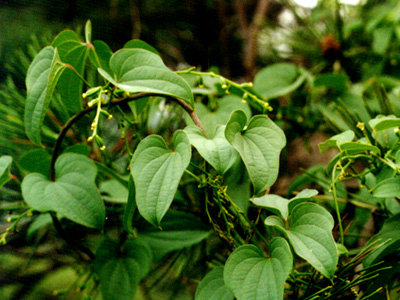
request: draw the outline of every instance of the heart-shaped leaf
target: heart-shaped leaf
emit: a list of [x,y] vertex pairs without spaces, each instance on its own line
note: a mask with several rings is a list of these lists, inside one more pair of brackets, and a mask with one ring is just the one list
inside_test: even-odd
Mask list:
[[274,183],[277,177],[279,169],[279,156],[282,149],[286,143],[286,139],[282,130],[272,121],[265,115],[259,115],[252,117],[246,127],[247,118],[244,112],[240,110],[233,112],[225,129],[225,135],[230,144],[238,151],[247,169],[254,188],[254,194],[257,195],[261,194]]
[[318,194],[318,190],[305,189],[293,198],[289,200],[277,195],[269,194],[261,197],[250,199],[255,205],[263,207],[286,220],[288,218],[289,214],[296,205],[304,201],[308,200]]
[[224,282],[223,275],[224,267],[217,267],[212,270],[202,279],[197,288],[195,296],[195,300],[234,300],[234,296],[232,292],[226,287]]
[[10,171],[12,162],[12,157],[10,156],[1,156],[0,159],[0,188],[11,179],[10,175]]
[[32,173],[26,176],[22,183],[22,193],[25,200],[33,209],[42,212],[55,211],[60,219],[64,217],[82,225],[93,228],[101,229],[103,227],[105,215],[105,209],[99,193],[94,182],[97,173],[97,169],[93,161],[82,155],[71,153],[67,153],[62,155],[58,158],[55,166],[56,176],[56,181],[49,181],[44,175],[37,173]]
[[133,299],[138,285],[141,279],[147,274],[150,269],[152,260],[151,250],[145,242],[138,240],[127,240],[120,249],[118,242],[105,237],[97,251],[93,266],[95,271],[99,277],[102,295],[104,300],[113,299]]
[[292,268],[293,258],[288,244],[285,239],[279,237],[271,239],[270,248],[271,258],[266,258],[260,250],[255,245],[244,245],[239,247],[231,254],[226,263],[224,270],[224,280],[227,287],[232,290],[235,296],[239,300],[256,300],[283,299],[284,285],[287,278]]
[[265,221],[266,226],[273,226],[277,228],[285,234],[289,240],[296,254],[307,261],[322,274],[328,278],[333,278],[338,259],[338,255],[336,245],[331,232],[333,228],[334,224],[333,218],[325,208],[313,203],[301,203],[295,206],[289,217],[289,228],[285,230],[283,222],[279,222],[271,217],[268,217]]
[[173,137],[173,150],[168,149],[162,137],[154,135],[148,136],[140,142],[132,158],[131,165],[131,172],[135,184],[137,205],[140,213],[145,219],[157,227],[171,204],[184,171],[189,164],[191,156],[191,146],[188,138],[182,130],[177,130]]
[[[76,33],[70,30],[65,30],[56,37],[52,43],[52,46],[58,49],[59,54],[62,61],[70,65],[82,76],[83,76],[86,60],[92,46],[90,44],[82,42]],[[71,69],[67,69],[62,75],[57,86],[59,89],[61,96],[63,102],[69,111],[74,112],[80,111],[82,108],[82,103],[81,99],[83,82]]]
[[27,72],[26,83],[27,91],[27,95],[24,118],[25,127],[25,131],[29,139],[37,145],[41,144],[40,132],[47,109],[51,101],[54,90],[59,79],[66,67],[65,66],[60,59],[57,50],[50,46],[48,46],[41,50],[31,63]]
[[100,68],[99,73],[107,80],[121,89],[131,93],[144,92],[156,93],[163,95],[171,96],[185,101],[190,107],[194,108],[193,95],[189,86],[181,77],[168,69],[164,64],[160,56],[152,52],[142,48],[135,48],[131,49],[122,49],[113,54],[109,63],[113,76]]
[[211,139],[207,138],[199,127],[192,125],[185,127],[185,131],[188,136],[191,143],[197,150],[200,154],[217,172],[221,174],[225,174],[228,169],[233,165],[238,157],[238,153],[229,143],[226,139],[224,135],[225,126],[218,126],[215,136]]

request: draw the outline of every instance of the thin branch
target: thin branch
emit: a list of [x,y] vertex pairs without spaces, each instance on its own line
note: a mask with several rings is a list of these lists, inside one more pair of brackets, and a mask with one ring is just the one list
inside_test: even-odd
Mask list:
[[131,15],[132,31],[132,39],[136,39],[140,38],[141,30],[141,24],[138,1],[136,0],[131,0],[131,12],[130,17]]

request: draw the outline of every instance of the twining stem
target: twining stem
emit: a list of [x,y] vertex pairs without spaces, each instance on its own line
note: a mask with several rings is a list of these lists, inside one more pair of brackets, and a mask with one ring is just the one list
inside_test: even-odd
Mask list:
[[[56,142],[52,156],[51,160],[50,169],[50,180],[53,181],[55,180],[55,163],[59,154],[61,147],[63,141],[69,129],[78,121],[84,116],[88,113],[98,108],[96,106],[92,106],[84,109],[73,116],[67,122],[61,130]],[[114,99],[108,104],[107,104],[109,108],[123,104],[140,98],[152,96],[159,96],[159,94],[155,93],[142,92],[131,95],[127,97]],[[172,98],[176,101],[187,111],[195,124],[205,133],[204,127],[192,107],[182,100],[176,98]]]
[[250,104],[251,103],[255,103],[265,109],[271,112],[272,108],[266,100],[261,98],[247,89],[252,87],[252,83],[247,83],[239,84],[213,72],[203,72],[195,71],[193,66],[191,68],[184,70],[174,72],[180,74],[188,74],[200,76],[207,76],[217,78],[221,81],[223,90],[224,88],[227,93],[229,93],[229,88],[232,87],[239,89],[243,92],[243,100],[251,100]]

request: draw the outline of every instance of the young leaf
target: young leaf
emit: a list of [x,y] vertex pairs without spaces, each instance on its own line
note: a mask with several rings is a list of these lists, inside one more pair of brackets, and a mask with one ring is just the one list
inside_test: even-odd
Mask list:
[[100,74],[107,80],[121,89],[131,93],[146,92],[156,93],[173,97],[180,99],[186,102],[190,107],[194,108],[193,95],[189,86],[182,78],[167,68],[160,57],[156,54],[147,50],[138,48],[132,49],[122,49],[113,54],[110,60],[110,68],[114,75],[108,74],[104,69],[98,69]]
[[[91,48],[90,44],[82,42],[76,33],[70,30],[65,30],[58,35],[53,41],[52,46],[58,49],[59,54],[62,61],[70,65],[82,76],[83,76],[86,60]],[[67,69],[62,75],[57,86],[59,89],[61,96],[63,102],[70,112],[76,112],[82,110],[82,103],[81,99],[83,82],[71,69]]]
[[239,110],[232,113],[231,117],[225,129],[225,136],[229,142],[239,153],[242,159],[245,164],[254,187],[254,194],[257,195],[261,194],[274,183],[277,177],[279,169],[279,158],[280,152],[286,143],[285,135],[281,129],[265,115],[258,115],[251,118],[247,126],[247,118],[244,112]]
[[11,179],[10,175],[10,171],[12,162],[12,157],[10,156],[1,156],[0,159],[0,188]]
[[41,50],[29,67],[26,79],[27,95],[24,118],[25,128],[26,133],[29,139],[37,145],[41,144],[40,132],[46,112],[52,98],[54,90],[59,79],[66,67],[60,59],[57,50],[50,46],[48,46]]
[[118,299],[133,299],[138,285],[141,279],[147,274],[151,267],[152,257],[150,249],[143,241],[135,240],[127,240],[120,249],[118,242],[105,237],[97,251],[93,266],[95,271],[99,277],[101,292],[104,300],[115,299],[116,294]]
[[286,231],[283,227],[283,223],[275,223],[270,217],[266,219],[265,225],[270,226],[274,226],[285,234],[289,240],[296,254],[307,261],[327,278],[333,278],[338,259],[338,255],[336,245],[331,233],[334,223],[332,216],[322,207],[313,203],[302,203],[295,206],[289,217],[289,227]]
[[218,127],[215,135],[212,139],[208,139],[204,134],[198,126],[190,125],[185,128],[185,131],[191,143],[197,150],[200,154],[219,174],[225,174],[229,168],[233,165],[238,157],[238,153],[229,143],[226,139],[224,135],[225,126],[220,126]]
[[183,131],[179,130],[175,132],[173,139],[173,150],[168,149],[162,137],[154,135],[148,136],[140,142],[132,158],[131,165],[131,173],[135,182],[137,206],[141,215],[148,221],[154,225],[158,226],[169,207],[172,201],[183,173],[189,164],[191,156],[191,145],[186,135]]
[[56,176],[56,180],[53,182],[47,179],[44,175],[37,173],[32,173],[26,176],[22,183],[22,193],[25,200],[33,209],[42,212],[55,211],[60,219],[64,217],[82,225],[93,228],[102,229],[105,217],[105,209],[99,193],[94,182],[97,173],[97,169],[93,161],[82,155],[71,153],[67,153],[62,155],[58,158],[55,166]]
[[239,300],[256,300],[283,299],[284,285],[287,278],[292,268],[293,258],[288,244],[285,239],[279,237],[271,239],[270,248],[271,253],[270,258],[265,258],[262,252],[255,245],[244,245],[239,247],[231,254],[226,263],[224,270],[224,280],[227,287],[232,290],[235,296]]
[[195,300],[234,300],[234,296],[232,292],[226,287],[224,282],[223,275],[224,267],[217,267],[212,270],[202,279],[197,288],[195,296]]

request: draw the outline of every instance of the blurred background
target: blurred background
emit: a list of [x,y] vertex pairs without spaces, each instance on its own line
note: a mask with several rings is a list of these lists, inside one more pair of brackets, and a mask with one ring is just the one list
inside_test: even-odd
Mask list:
[[[343,100],[351,84],[353,94],[360,90],[368,96],[368,85],[374,80],[385,83],[393,97],[398,97],[400,51],[400,6],[397,0],[232,0],[28,0],[1,0],[0,5],[0,155],[11,154],[16,157],[33,146],[26,141],[22,122],[25,94],[25,74],[30,63],[39,50],[50,43],[61,30],[69,28],[82,34],[85,22],[91,19],[94,39],[103,40],[115,51],[119,49],[130,39],[142,39],[157,49],[168,66],[174,70],[194,66],[204,70],[212,68],[224,76],[240,82],[261,80],[261,71],[280,62],[308,70],[309,77],[288,90],[291,94],[279,93],[270,97],[274,111],[270,116],[285,129],[289,143],[279,180],[275,188],[277,193],[286,191],[289,181],[303,169],[329,161],[329,156],[321,157],[316,146],[328,135],[350,127],[333,113],[313,104],[332,105],[340,95]],[[40,243],[40,235],[30,241],[27,250],[25,236],[20,240],[17,233],[11,243],[0,248],[0,299],[60,299],[53,291],[67,286],[75,277],[75,271],[70,268],[68,257],[56,253],[59,241],[50,233],[46,232],[48,242],[35,251],[35,256],[29,255],[29,251]],[[290,67],[288,72],[276,73],[280,81],[274,81],[274,69],[270,69],[269,77],[261,84],[291,86],[298,78],[298,74],[292,75]],[[0,191],[0,199],[11,199],[20,197],[11,184]],[[0,233],[6,229],[8,223],[0,215]],[[192,291],[181,293],[181,299],[189,299]],[[2,203],[0,209],[10,209],[9,204]]]

